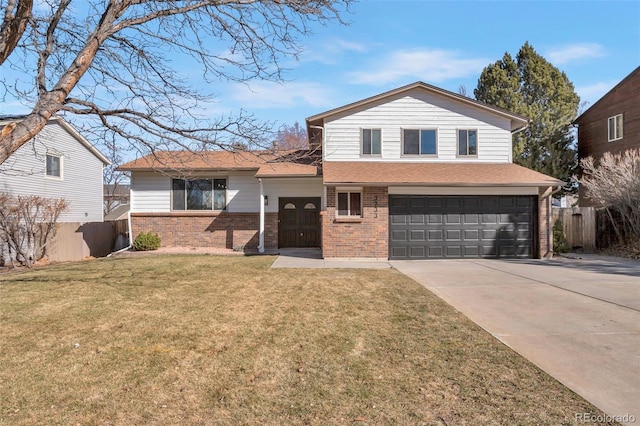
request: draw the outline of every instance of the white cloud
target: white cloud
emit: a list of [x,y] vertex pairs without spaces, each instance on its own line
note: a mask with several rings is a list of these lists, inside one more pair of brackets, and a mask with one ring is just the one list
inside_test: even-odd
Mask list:
[[265,108],[289,108],[304,105],[321,108],[332,105],[334,97],[332,90],[316,83],[306,82],[297,82],[279,83],[263,81],[261,82],[252,83],[248,86],[243,84],[238,84],[233,87],[233,91],[229,96],[235,102],[239,103],[242,108],[246,110]]
[[609,81],[607,82],[600,82],[586,86],[576,87],[576,92],[580,97],[581,101],[585,101],[588,102],[587,107],[591,106],[616,85],[619,81]]
[[465,57],[460,52],[434,49],[413,49],[392,52],[382,57],[378,57],[369,63],[367,70],[356,71],[348,74],[352,82],[361,84],[382,85],[408,79],[424,81],[430,83],[436,83],[451,79],[458,79],[480,74],[483,68],[492,61],[484,58]]
[[306,62],[319,62],[323,64],[335,64],[343,61],[344,55],[352,53],[363,53],[368,51],[369,47],[365,44],[336,38],[332,38],[332,39],[324,41],[320,46],[306,46],[302,55],[301,56],[301,61]]
[[605,56],[606,52],[602,45],[595,43],[577,43],[556,47],[548,51],[546,57],[552,64],[557,65],[566,64],[570,62],[582,59],[597,58]]

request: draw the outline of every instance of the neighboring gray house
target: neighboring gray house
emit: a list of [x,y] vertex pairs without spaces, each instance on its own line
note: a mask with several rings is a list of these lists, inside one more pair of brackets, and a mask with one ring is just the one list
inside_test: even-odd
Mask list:
[[[49,120],[41,132],[11,155],[0,167],[0,192],[16,195],[35,195],[47,198],[64,198],[68,204],[68,210],[60,216],[59,222],[103,222],[103,166],[110,164],[109,160],[100,152],[63,118],[56,116]],[[20,121],[25,116],[0,116],[0,128],[13,122]]]

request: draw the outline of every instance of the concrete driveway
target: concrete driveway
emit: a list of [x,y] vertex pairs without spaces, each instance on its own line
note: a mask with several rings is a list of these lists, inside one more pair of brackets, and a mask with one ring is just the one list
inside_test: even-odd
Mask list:
[[597,256],[585,256],[579,259],[527,260],[467,260],[391,261],[392,266],[419,282],[510,347],[611,416],[628,416],[620,419],[622,423],[640,422],[640,262]]

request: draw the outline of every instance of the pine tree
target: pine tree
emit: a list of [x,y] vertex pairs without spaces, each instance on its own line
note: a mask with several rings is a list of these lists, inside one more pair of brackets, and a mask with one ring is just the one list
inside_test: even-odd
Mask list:
[[516,163],[567,182],[564,191],[569,193],[573,188],[569,182],[577,169],[577,155],[571,123],[577,115],[580,100],[566,74],[555,67],[535,51],[527,41],[519,51],[515,61],[507,52],[501,60],[486,67],[482,72],[474,93],[477,100],[524,116],[530,119],[530,124],[526,129],[513,136],[513,158]]

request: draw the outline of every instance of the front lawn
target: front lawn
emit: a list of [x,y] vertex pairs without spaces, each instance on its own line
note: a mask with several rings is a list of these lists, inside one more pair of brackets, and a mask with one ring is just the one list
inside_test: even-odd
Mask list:
[[319,424],[573,424],[577,413],[602,414],[599,410],[519,356],[419,285],[394,270],[313,270],[269,269],[274,257],[153,256],[107,259],[45,267],[34,271],[0,274],[0,424]]

